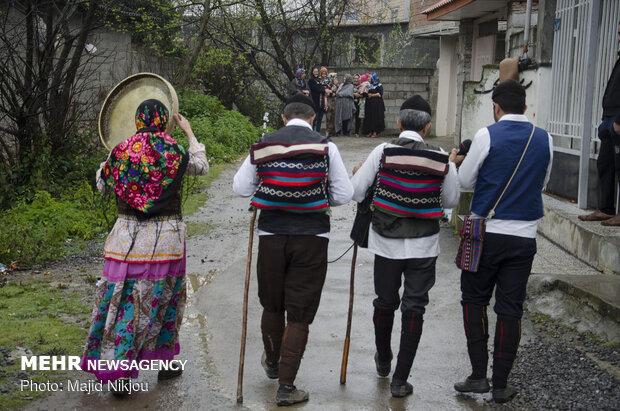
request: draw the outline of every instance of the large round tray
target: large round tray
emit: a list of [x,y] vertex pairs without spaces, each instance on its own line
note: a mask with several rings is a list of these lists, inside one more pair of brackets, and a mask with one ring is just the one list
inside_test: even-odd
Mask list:
[[113,88],[104,101],[99,115],[98,126],[100,138],[106,148],[111,149],[136,132],[135,119],[135,113],[140,103],[148,99],[156,99],[160,101],[168,108],[170,115],[167,130],[171,131],[174,126],[172,115],[178,112],[178,99],[175,89],[167,80],[157,74],[145,72],[133,75],[123,80]]

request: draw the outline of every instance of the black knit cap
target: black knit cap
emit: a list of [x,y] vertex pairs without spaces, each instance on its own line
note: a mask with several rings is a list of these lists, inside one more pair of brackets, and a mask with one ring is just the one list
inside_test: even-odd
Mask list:
[[423,111],[432,116],[430,104],[423,98],[419,95],[414,95],[403,102],[400,108],[400,110],[410,109],[414,110]]
[[316,108],[311,98],[302,94],[296,94],[285,101],[285,106],[294,103],[298,103],[305,104],[309,106],[316,112]]
[[525,106],[526,100],[526,92],[524,87],[518,82],[511,79],[500,82],[494,89],[492,95],[492,101],[498,104],[503,108],[505,108],[502,103],[509,102],[514,105],[521,106]]

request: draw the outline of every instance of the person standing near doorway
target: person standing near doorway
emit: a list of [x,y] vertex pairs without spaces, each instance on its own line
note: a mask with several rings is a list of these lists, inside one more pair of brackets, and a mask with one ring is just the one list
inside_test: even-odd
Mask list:
[[[603,113],[602,119],[598,129],[598,135],[601,142],[597,161],[598,181],[598,191],[599,197],[597,210],[589,214],[578,216],[581,221],[600,221],[603,226],[620,226],[620,214],[616,213],[615,195],[616,189],[616,179],[620,180],[620,52],[609,79],[602,99]],[[620,46],[620,22],[617,28],[617,39]]]

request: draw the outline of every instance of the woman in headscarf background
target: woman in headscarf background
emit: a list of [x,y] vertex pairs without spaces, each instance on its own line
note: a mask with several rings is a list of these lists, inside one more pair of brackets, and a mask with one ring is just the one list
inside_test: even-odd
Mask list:
[[313,126],[313,129],[318,132],[320,132],[323,116],[323,114],[326,108],[324,102],[325,104],[325,88],[321,81],[319,68],[315,66],[312,70],[310,80],[308,81],[308,85],[310,93],[310,96],[313,101],[316,110],[316,114]]
[[377,137],[379,133],[385,130],[385,107],[383,99],[383,87],[379,80],[378,74],[374,71],[370,76],[370,86],[368,89],[366,96],[364,121],[363,128],[363,133],[372,138]]
[[[186,300],[186,265],[185,244],[186,226],[181,217],[181,188],[184,175],[204,174],[209,170],[204,145],[198,142],[188,121],[181,115],[175,114],[174,119],[188,139],[188,151],[166,132],[170,114],[167,109],[159,100],[146,100],[140,104],[135,115],[136,133],[116,146],[96,174],[98,190],[116,195],[118,217],[105,242],[103,274],[97,284],[92,321],[82,361],[82,369],[92,373],[102,382],[137,378],[138,370],[100,370],[88,360],[172,360],[180,351],[178,336]],[[177,377],[182,372],[162,369],[157,376],[159,380]],[[127,395],[127,388],[121,385],[114,395]]]
[[308,85],[306,79],[306,72],[304,68],[300,67],[295,70],[295,78],[293,78],[289,84],[288,90],[290,97],[300,93],[305,95],[309,95]]
[[365,103],[368,89],[370,86],[370,73],[364,73],[359,76],[358,85],[357,84],[356,94],[358,97],[358,110],[359,116],[358,121],[356,125],[356,134],[358,134],[362,128],[364,122],[365,112]]
[[328,77],[328,81],[329,87],[326,91],[327,101],[326,124],[326,136],[333,136],[335,133],[335,119],[336,97],[336,93],[339,87],[339,79],[337,73],[329,73]]
[[343,84],[338,89],[336,93],[335,127],[335,134],[338,135],[340,134],[348,136],[350,133],[350,129],[351,121],[354,117],[355,106],[354,103],[354,96],[355,88],[353,84],[353,77],[349,74],[345,74]]

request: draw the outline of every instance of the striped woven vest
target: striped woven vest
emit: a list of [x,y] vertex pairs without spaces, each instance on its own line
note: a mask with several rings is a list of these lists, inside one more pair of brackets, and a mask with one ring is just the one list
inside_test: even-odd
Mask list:
[[434,219],[441,219],[444,215],[441,197],[442,184],[448,171],[448,163],[449,155],[429,150],[414,150],[403,147],[386,147],[384,150],[378,175],[372,206],[374,210],[378,210],[390,215],[403,218]]
[[327,212],[329,208],[327,189],[328,163],[328,145],[324,143],[303,143],[290,145],[277,143],[256,143],[251,148],[251,162],[257,166],[257,171],[260,181],[257,189],[251,201],[252,206],[260,209],[281,210],[298,213]]

